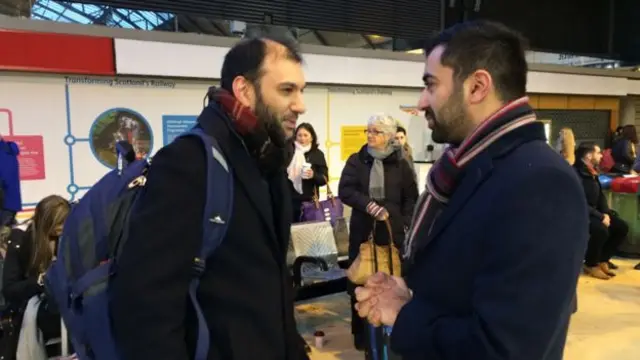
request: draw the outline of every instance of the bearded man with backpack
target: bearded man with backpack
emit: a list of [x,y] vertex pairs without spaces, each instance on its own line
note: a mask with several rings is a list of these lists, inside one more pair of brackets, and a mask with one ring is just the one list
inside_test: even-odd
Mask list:
[[[206,261],[197,295],[210,339],[207,359],[243,360],[262,359],[299,359],[307,357],[300,345],[293,313],[292,288],[285,260],[290,233],[291,202],[282,200],[289,196],[284,169],[287,164],[285,140],[293,134],[298,116],[305,111],[302,94],[305,84],[301,56],[293,46],[285,42],[265,39],[249,39],[233,47],[225,57],[221,75],[221,88],[210,92],[210,103],[197,120],[205,133],[216,138],[233,178],[233,208],[228,219],[226,235],[217,249]],[[119,260],[113,287],[113,319],[115,336],[123,359],[194,359],[199,332],[195,313],[187,297],[194,261],[203,240],[202,223],[206,195],[205,154],[196,140],[184,137],[160,150],[154,158],[148,174],[145,190],[131,216],[128,241]]]
[[285,40],[261,38],[243,40],[227,52],[222,68],[220,88],[209,88],[208,101],[195,127],[158,151],[151,162],[143,160],[128,161],[120,154],[117,168],[103,177],[73,208],[60,241],[57,260],[46,274],[45,285],[58,303],[79,359],[106,360],[150,359],[185,360],[291,360],[308,359],[294,320],[293,289],[286,260],[292,214],[285,168],[290,160],[287,141],[294,133],[298,116],[305,112],[302,94],[306,85],[302,67],[302,57],[293,44]]

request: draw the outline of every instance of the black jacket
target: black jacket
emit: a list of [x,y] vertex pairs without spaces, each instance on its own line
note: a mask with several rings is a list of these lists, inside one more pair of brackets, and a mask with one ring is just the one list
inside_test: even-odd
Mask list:
[[27,304],[29,299],[35,295],[43,293],[44,288],[37,283],[38,274],[27,274],[31,259],[33,246],[31,238],[31,232],[18,229],[13,229],[10,238],[10,243],[8,247],[3,269],[2,290],[5,300],[10,307],[15,308],[20,308]]
[[326,185],[326,181],[328,178],[328,169],[324,153],[318,147],[313,147],[305,153],[305,159],[307,163],[311,164],[314,175],[311,179],[302,179],[302,194],[298,193],[293,186],[293,182],[289,181],[290,190],[293,198],[298,201],[311,201],[314,194],[314,190],[319,193],[319,187]]
[[610,214],[610,209],[606,197],[603,192],[598,176],[590,173],[586,165],[583,161],[577,159],[574,165],[574,167],[581,181],[589,208],[589,216],[598,220],[602,220],[605,214]]
[[[291,206],[284,167],[274,178],[265,179],[231,127],[230,119],[213,103],[205,109],[198,120],[218,141],[228,164],[234,175],[234,203],[227,236],[209,260],[197,294],[210,332],[209,360],[295,360],[306,358],[297,334],[293,311],[292,282],[285,262],[290,232]],[[192,273],[193,258],[200,248],[202,237],[202,223],[206,186],[205,154],[197,139],[184,138],[167,145],[155,155],[138,208],[132,214],[129,239],[122,252],[113,286],[113,313],[115,334],[122,349],[123,359],[186,360],[193,358],[197,332],[195,314],[188,300],[188,288]]]
[[[343,203],[352,207],[352,213],[350,221],[350,243],[349,253],[351,258],[355,258],[361,243],[367,241],[374,224],[374,218],[366,212],[366,207],[372,200],[369,196],[369,185],[370,173],[374,158],[368,154],[366,144],[359,152],[351,155],[344,166],[339,185],[339,196]],[[392,227],[395,244],[401,249],[404,239],[405,228],[409,227],[414,208],[418,195],[416,180],[413,170],[399,149],[383,160],[385,177],[385,201],[378,204],[384,206],[389,213],[389,217]],[[387,232],[382,223],[377,223],[375,238],[378,244],[388,244],[388,237]]]
[[10,318],[13,326],[13,330],[3,334],[0,344],[0,354],[4,360],[10,360],[15,359],[17,347],[19,339],[19,335],[24,313],[24,309],[29,299],[35,295],[44,293],[44,288],[37,283],[38,274],[26,274],[30,264],[32,252],[32,243],[30,230],[26,232],[19,229],[12,229],[10,237],[7,252],[4,261],[2,279],[2,291],[5,298],[6,310],[3,316],[7,322],[9,318],[6,314],[11,314]]
[[619,139],[613,143],[612,148],[611,154],[616,164],[621,164],[628,167],[632,167],[635,161],[634,153],[633,148],[635,145],[630,141],[626,139]]

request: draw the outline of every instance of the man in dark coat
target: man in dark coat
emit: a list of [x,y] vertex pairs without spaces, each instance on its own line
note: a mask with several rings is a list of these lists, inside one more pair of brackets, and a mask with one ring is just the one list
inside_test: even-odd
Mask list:
[[434,141],[451,145],[430,171],[426,191],[418,202],[406,245],[406,268],[402,278],[378,274],[371,277],[365,286],[357,289],[359,314],[375,325],[393,326],[390,347],[405,360],[431,359],[448,360],[558,360],[562,359],[577,281],[588,238],[588,214],[583,191],[575,172],[546,142],[543,124],[537,120],[526,96],[527,65],[524,45],[519,36],[500,24],[479,21],[460,24],[444,31],[426,49],[425,88],[418,104],[425,112]]
[[607,280],[616,275],[609,265],[611,259],[628,234],[629,228],[626,222],[610,209],[598,177],[597,168],[602,158],[601,148],[593,142],[582,142],[575,151],[576,159],[574,167],[582,183],[586,201],[589,207],[589,228],[590,236],[585,258],[584,268],[586,273],[595,278]]
[[[225,57],[221,75],[221,89],[210,89],[209,103],[198,119],[198,125],[217,139],[234,178],[233,211],[225,239],[207,263],[197,295],[209,330],[210,344],[208,360],[299,360],[307,357],[297,332],[293,311],[292,283],[285,259],[290,236],[291,206],[285,169],[288,163],[285,140],[293,134],[298,116],[305,111],[302,94],[305,84],[301,56],[293,46],[285,41],[249,38],[234,46]],[[194,258],[201,246],[203,209],[205,204],[206,178],[206,156],[197,138],[182,138],[161,149],[154,157],[143,195],[131,219],[130,235],[118,264],[118,275],[113,284],[113,301],[114,331],[124,359],[193,360],[198,331],[196,318],[187,296]]]

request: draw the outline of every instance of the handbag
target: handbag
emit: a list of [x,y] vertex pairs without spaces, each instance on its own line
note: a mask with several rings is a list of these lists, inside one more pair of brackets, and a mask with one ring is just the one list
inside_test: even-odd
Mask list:
[[359,285],[364,284],[370,276],[380,271],[392,275],[397,276],[401,276],[401,268],[400,255],[398,250],[393,244],[393,234],[390,222],[387,218],[384,222],[389,235],[389,245],[376,245],[374,237],[376,227],[375,223],[367,241],[361,244],[358,255],[346,272],[349,279],[352,283]]
[[335,220],[336,221],[333,227],[334,236],[339,258],[348,256],[349,246],[349,227],[348,223],[349,219],[341,217]]
[[301,222],[324,221],[330,221],[332,226],[333,226],[338,218],[342,218],[344,207],[340,199],[335,197],[331,191],[327,177],[325,177],[327,190],[327,199],[322,201],[319,200],[317,188],[314,188],[314,193],[311,202],[303,202],[301,206]]

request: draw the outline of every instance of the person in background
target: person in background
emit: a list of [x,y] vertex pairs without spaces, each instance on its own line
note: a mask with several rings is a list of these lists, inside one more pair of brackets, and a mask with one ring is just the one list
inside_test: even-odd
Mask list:
[[638,138],[636,129],[634,125],[624,125],[621,131],[621,134],[616,141],[612,144],[611,154],[615,162],[614,171],[625,174],[631,173],[636,157],[636,147],[638,144]]
[[[12,231],[3,269],[2,290],[7,306],[19,312],[19,318],[23,316],[22,312],[27,303],[33,296],[45,294],[43,278],[46,271],[55,257],[57,250],[58,239],[62,233],[64,223],[70,211],[70,203],[65,199],[57,195],[50,195],[41,200],[36,206],[33,216],[29,222],[25,232],[16,229]],[[60,321],[60,315],[55,305],[45,296],[39,306],[37,313],[37,325],[43,336],[45,342],[52,339],[59,338],[61,334]],[[59,345],[46,350],[50,356],[59,355]],[[13,325],[20,330],[21,318]],[[17,337],[12,345],[14,354],[17,346]]]
[[615,131],[611,133],[611,135],[609,141],[609,146],[611,146],[618,140],[622,137],[623,126],[617,126]]
[[595,278],[607,280],[616,275],[610,265],[610,261],[617,249],[628,234],[629,228],[626,222],[610,209],[600,183],[597,168],[603,156],[600,147],[592,142],[584,142],[577,147],[575,156],[577,160],[574,166],[578,175],[582,181],[582,185],[589,208],[589,230],[590,236],[585,258],[584,272]]
[[293,221],[295,223],[301,221],[301,209],[302,203],[312,201],[313,197],[319,195],[319,187],[327,184],[328,176],[328,170],[324,153],[320,150],[316,133],[312,125],[308,123],[301,123],[296,130],[293,144],[294,150],[292,159],[287,169],[288,177],[289,178],[292,197]]
[[18,161],[19,149],[15,142],[7,141],[0,136],[0,197],[2,197],[2,207],[0,210],[0,225],[4,225],[11,226],[15,224],[15,217],[18,212],[22,210],[21,186],[20,182],[19,165]]
[[588,213],[583,191],[574,170],[548,145],[544,125],[537,119],[526,95],[527,75],[526,47],[520,35],[501,24],[481,20],[457,24],[437,35],[427,46],[423,89],[419,102],[435,142],[452,144],[429,171],[426,191],[419,200],[406,243],[403,278],[379,273],[369,278],[365,286],[356,289],[358,313],[372,324],[391,326],[390,348],[405,360],[431,359],[452,360],[560,360],[563,356],[569,321],[575,302],[575,291],[588,239]]
[[[306,86],[301,57],[296,44],[287,39],[265,38],[248,38],[240,41],[227,52],[222,65],[220,88],[209,88],[208,103],[197,120],[197,126],[217,140],[229,170],[234,174],[233,212],[228,220],[226,237],[206,263],[197,294],[210,336],[209,360],[299,360],[308,358],[297,330],[294,316],[293,283],[285,260],[290,238],[292,211],[286,168],[290,161],[287,139],[294,135],[298,117],[306,111],[302,92]],[[198,335],[198,323],[188,298],[188,290],[194,269],[194,259],[202,243],[207,171],[207,155],[196,137],[184,137],[158,150],[149,171],[144,191],[131,215],[129,235],[118,264],[118,274],[111,286],[113,299],[111,309],[115,336],[123,359],[160,359],[183,360],[193,359]]]
[[405,128],[401,126],[397,126],[397,131],[395,137],[397,143],[401,148],[403,157],[407,160],[411,167],[415,174],[415,167],[413,155],[413,151],[408,141],[408,137]]
[[[367,241],[372,234],[377,244],[386,245],[390,243],[389,235],[383,221],[388,219],[391,224],[395,246],[402,250],[406,229],[409,225],[418,193],[417,185],[413,171],[395,144],[395,138],[397,130],[396,121],[390,116],[381,114],[372,116],[369,120],[366,131],[368,143],[362,147],[360,151],[351,155],[344,166],[339,183],[339,196],[343,203],[352,207],[350,222],[349,247],[349,257],[350,263],[357,257],[361,244]],[[357,349],[363,350],[365,346],[365,324],[352,307],[352,333],[354,337],[354,344]],[[351,284],[349,288],[351,295],[355,286]],[[376,222],[375,233],[371,233]],[[352,305],[356,303],[352,295]]]
[[576,144],[574,134],[571,128],[565,127],[560,130],[558,138],[556,142],[556,149],[567,162],[572,166],[575,162],[575,148]]

